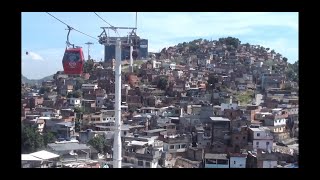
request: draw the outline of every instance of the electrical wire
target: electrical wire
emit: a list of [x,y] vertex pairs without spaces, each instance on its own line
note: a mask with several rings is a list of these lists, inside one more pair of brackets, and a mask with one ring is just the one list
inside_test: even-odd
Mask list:
[[98,39],[94,37],[80,31],[70,26],[66,23],[54,16],[48,12],[45,12],[57,20],[66,25],[66,26],[71,28],[71,29],[76,31],[82,34],[92,38],[96,40],[98,40]]
[[110,26],[111,26],[111,29],[112,27],[114,31],[120,36],[120,35],[116,28],[105,20],[95,12],[93,13],[106,23]]

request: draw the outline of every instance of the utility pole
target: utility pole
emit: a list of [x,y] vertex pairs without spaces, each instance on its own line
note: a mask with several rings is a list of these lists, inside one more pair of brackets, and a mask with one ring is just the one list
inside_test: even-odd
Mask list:
[[94,44],[92,42],[88,42],[84,44],[88,45],[88,60],[90,60],[90,53],[89,55],[90,51],[90,45]]
[[[129,51],[130,55],[130,59],[129,72],[132,73],[133,73],[133,56],[132,55],[133,51],[133,47],[134,46],[130,45],[130,53]],[[130,44],[132,44],[132,40],[131,39]]]
[[121,154],[122,154],[121,137],[121,42],[120,38],[117,38],[116,43],[116,58],[115,77],[115,124],[114,145],[114,164],[114,168],[122,168],[121,163],[122,159]]

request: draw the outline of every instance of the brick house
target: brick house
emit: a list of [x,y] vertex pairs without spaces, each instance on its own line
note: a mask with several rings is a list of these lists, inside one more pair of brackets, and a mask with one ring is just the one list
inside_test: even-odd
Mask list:
[[237,130],[233,130],[231,136],[231,145],[233,149],[233,152],[239,153],[241,149],[246,149],[248,145],[248,128],[246,126],[242,126],[244,127],[241,127]]

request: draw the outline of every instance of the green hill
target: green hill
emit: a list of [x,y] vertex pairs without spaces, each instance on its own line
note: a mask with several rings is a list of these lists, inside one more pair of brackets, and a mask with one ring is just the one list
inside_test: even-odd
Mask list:
[[47,76],[43,78],[35,80],[36,79],[29,79],[26,77],[22,75],[21,78],[22,83],[27,83],[31,85],[40,84],[44,81],[53,80],[53,75]]

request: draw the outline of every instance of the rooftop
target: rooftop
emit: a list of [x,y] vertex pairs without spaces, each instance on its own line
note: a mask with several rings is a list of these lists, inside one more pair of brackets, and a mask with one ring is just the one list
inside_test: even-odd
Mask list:
[[205,155],[205,159],[228,159],[227,156],[227,154],[214,154],[206,153]]
[[211,117],[209,118],[213,121],[231,121],[229,119],[221,117]]
[[147,133],[154,133],[159,132],[166,131],[166,129],[161,129],[163,128],[159,129],[156,129],[145,131]]
[[148,144],[148,142],[138,141],[133,140],[133,142],[132,140],[130,144],[133,145],[139,146],[143,146],[147,144]]
[[67,151],[76,150],[91,149],[85,144],[73,143],[69,143],[61,144],[52,143],[47,145],[55,151]]
[[267,130],[271,130],[267,127],[261,127],[257,128],[248,128],[255,132],[261,132]]
[[29,154],[21,154],[21,160],[24,161],[42,161],[42,159],[40,159]]
[[40,151],[29,154],[30,155],[43,160],[46,160],[54,158],[59,157],[59,155],[43,150],[41,151]]
[[158,110],[160,108],[152,107],[142,107],[141,110]]

